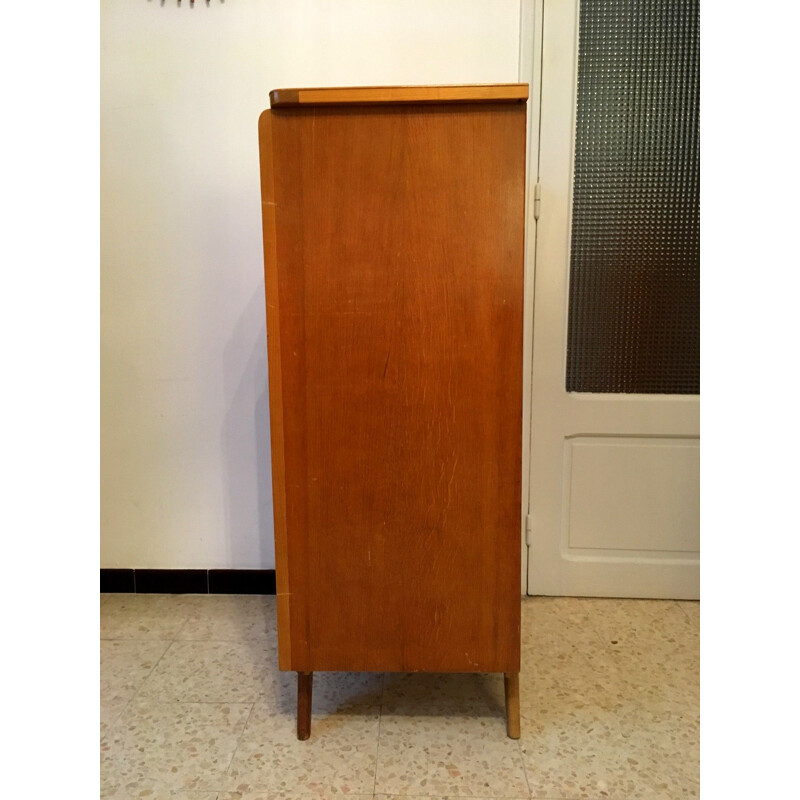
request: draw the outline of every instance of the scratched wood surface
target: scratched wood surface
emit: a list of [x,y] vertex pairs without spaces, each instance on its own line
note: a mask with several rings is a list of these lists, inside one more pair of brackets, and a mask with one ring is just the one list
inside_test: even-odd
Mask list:
[[260,121],[278,590],[280,667],[293,670],[468,671],[517,671],[519,667],[522,339],[525,103],[494,104],[295,107],[264,112]]

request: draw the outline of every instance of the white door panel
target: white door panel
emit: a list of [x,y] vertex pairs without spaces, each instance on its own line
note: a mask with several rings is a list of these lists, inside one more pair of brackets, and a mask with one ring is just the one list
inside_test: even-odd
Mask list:
[[565,442],[562,552],[570,554],[646,554],[667,553],[695,558],[699,551],[699,439],[689,439],[627,436],[623,437],[578,436]]

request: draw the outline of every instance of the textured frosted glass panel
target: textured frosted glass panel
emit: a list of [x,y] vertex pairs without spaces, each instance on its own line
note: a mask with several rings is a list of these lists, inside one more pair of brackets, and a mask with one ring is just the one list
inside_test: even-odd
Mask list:
[[582,0],[580,10],[577,110],[566,387],[568,391],[699,394],[699,2],[693,0]]

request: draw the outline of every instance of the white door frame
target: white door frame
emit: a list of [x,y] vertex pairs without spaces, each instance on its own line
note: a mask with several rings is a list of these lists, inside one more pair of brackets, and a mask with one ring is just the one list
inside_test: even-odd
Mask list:
[[521,533],[522,562],[521,591],[523,595],[528,594],[528,535],[526,522],[529,516],[530,498],[531,430],[533,349],[533,323],[536,247],[536,221],[534,215],[534,188],[539,178],[539,137],[541,102],[542,26],[544,0],[521,0],[520,13],[519,82],[529,83],[529,97],[527,105],[526,212],[524,261],[523,373],[522,464],[522,484]]

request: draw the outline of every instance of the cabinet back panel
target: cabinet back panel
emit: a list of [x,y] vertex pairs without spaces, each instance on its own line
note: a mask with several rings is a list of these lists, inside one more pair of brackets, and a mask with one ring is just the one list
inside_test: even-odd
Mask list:
[[525,104],[463,106],[362,106],[274,109],[262,118],[261,148],[272,146],[273,204],[275,265],[266,268],[270,350],[271,383],[273,424],[282,416],[282,452],[273,453],[273,470],[281,473],[286,517],[276,520],[276,539],[279,593],[284,594],[280,629],[281,667],[295,670],[516,671],[519,667],[519,620]]

